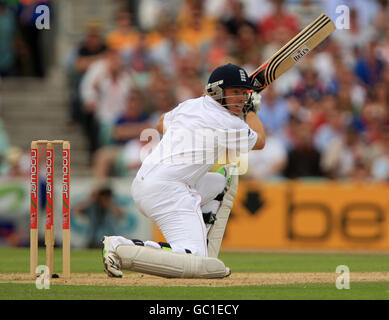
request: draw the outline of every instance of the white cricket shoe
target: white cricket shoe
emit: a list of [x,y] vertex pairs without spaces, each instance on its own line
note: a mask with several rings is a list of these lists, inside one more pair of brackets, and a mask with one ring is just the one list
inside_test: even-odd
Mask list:
[[121,270],[121,263],[120,259],[114,251],[112,245],[108,236],[105,236],[102,240],[104,246],[102,252],[104,268],[104,270],[110,278],[111,277],[116,277],[120,278],[124,275],[123,274]]

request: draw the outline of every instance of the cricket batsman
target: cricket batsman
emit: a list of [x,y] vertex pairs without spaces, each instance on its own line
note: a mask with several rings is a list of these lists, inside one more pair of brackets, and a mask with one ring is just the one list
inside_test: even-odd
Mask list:
[[233,175],[239,174],[235,164],[224,165],[216,172],[208,172],[225,154],[231,160],[230,154],[238,155],[247,153],[252,149],[256,150],[263,149],[265,145],[265,134],[263,126],[257,115],[259,110],[261,97],[259,93],[254,92],[246,71],[240,67],[230,63],[216,68],[210,75],[204,96],[182,102],[175,108],[161,116],[157,129],[163,136],[159,143],[143,162],[131,186],[131,193],[139,211],[158,225],[167,242],[144,241],[127,239],[121,236],[104,236],[103,261],[105,272],[112,277],[122,277],[122,270],[128,270],[171,278],[221,278],[229,276],[231,272],[217,256],[220,245],[210,254],[213,238],[208,237],[219,216],[223,214],[226,218],[222,227],[222,238],[229,213],[232,207],[234,194],[229,195]]

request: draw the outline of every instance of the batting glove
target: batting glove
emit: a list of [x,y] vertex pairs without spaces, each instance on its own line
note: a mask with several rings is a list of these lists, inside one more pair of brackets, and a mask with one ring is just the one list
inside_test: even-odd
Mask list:
[[243,111],[244,115],[248,115],[246,114],[251,111],[257,114],[259,112],[261,103],[261,98],[262,98],[260,93],[253,91],[246,105],[245,106]]

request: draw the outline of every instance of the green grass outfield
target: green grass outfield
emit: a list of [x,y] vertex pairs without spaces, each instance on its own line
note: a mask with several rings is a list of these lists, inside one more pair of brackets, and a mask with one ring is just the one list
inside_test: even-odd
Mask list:
[[[272,299],[276,300],[303,299],[364,299],[385,300],[389,299],[389,282],[351,282],[351,288],[347,290],[340,290],[336,289],[335,283],[322,283],[283,285],[241,286],[221,287],[157,287],[113,286],[97,286],[51,285],[49,290],[39,290],[32,284],[0,283],[0,299],[5,300],[12,299],[42,299],[46,300],[57,299],[91,300],[98,299],[112,300],[128,299],[132,300],[139,299],[151,300],[168,299],[186,300],[197,299],[205,300],[225,299],[229,300]],[[219,257],[235,272],[331,272],[335,274],[335,270],[338,265],[347,265],[351,272],[389,272],[389,254],[352,254],[272,253],[249,253],[225,252]],[[0,248],[0,273],[29,273],[29,249]],[[72,273],[103,273],[100,250],[75,250],[71,252]],[[61,249],[55,249],[55,270],[61,270]],[[40,249],[39,256],[39,262],[43,264],[45,254],[44,249]]]

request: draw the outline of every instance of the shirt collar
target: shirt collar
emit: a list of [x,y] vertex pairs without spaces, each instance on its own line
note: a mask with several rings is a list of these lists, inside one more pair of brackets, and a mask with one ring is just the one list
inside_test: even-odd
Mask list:
[[205,95],[205,103],[209,105],[213,105],[212,106],[217,108],[224,112],[228,112],[226,113],[230,114],[230,112],[218,102],[216,101],[211,97],[207,95]]

